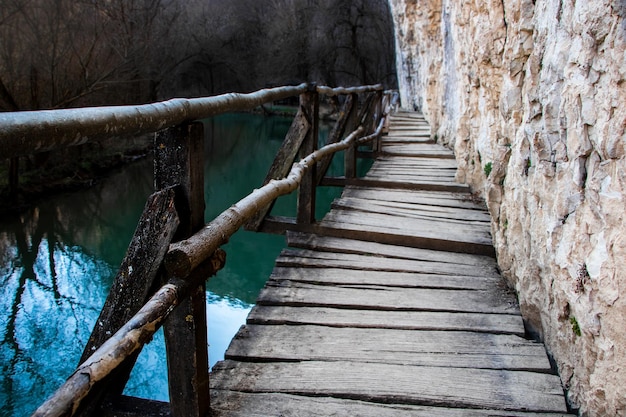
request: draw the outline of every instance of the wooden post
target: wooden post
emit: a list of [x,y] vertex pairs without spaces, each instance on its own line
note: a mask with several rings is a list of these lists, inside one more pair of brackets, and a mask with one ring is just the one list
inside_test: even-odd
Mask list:
[[[356,177],[356,156],[358,147],[354,142],[349,148],[345,150],[344,155],[344,166],[345,178],[347,179]],[[358,117],[358,112],[356,109],[351,112],[350,118],[348,122],[348,127],[347,131],[351,131],[352,129],[356,128],[359,122]],[[358,101],[358,95],[352,92],[352,100],[355,104],[355,108]]]
[[[378,90],[375,94],[375,102],[371,120],[372,126],[371,124],[372,133],[375,129],[383,115],[384,108],[383,107],[383,92]],[[372,143],[372,150],[376,155],[380,150],[380,134]]]
[[[208,362],[206,304],[206,286],[203,282],[192,291],[192,295],[181,303],[170,315],[164,326],[164,330],[168,365],[168,376],[171,411],[174,417],[206,416],[210,408]],[[204,140],[203,125],[198,122],[181,125],[155,134],[155,189],[160,189],[177,185],[176,207],[180,218],[180,225],[174,239],[179,240],[189,237],[204,226]]]
[[[108,339],[138,312],[160,285],[158,281],[158,272],[170,242],[178,226],[178,217],[174,207],[174,192],[171,188],[154,193],[149,197],[130,244],[110,291],[78,364],[84,363]],[[99,382],[86,398],[82,400],[77,415],[86,416],[97,414],[106,396],[118,397],[122,394],[140,351],[139,349],[129,358],[109,377]]]
[[[354,122],[354,115],[357,111],[357,106],[358,106],[356,94],[349,94],[347,97],[341,111],[340,116],[335,125],[329,134],[326,144],[331,144],[342,140],[345,133],[350,133],[349,129],[354,128],[355,127],[349,124]],[[323,158],[317,165],[317,178],[316,183],[319,185],[322,181],[332,161],[334,155]]]
[[[300,106],[311,127],[308,131],[300,149],[300,158],[303,158],[315,151],[317,147],[319,124],[319,97],[314,84],[307,93],[303,93],[300,97]],[[298,193],[297,214],[297,222],[300,224],[313,224],[315,221],[316,176],[316,167],[312,166],[304,176],[300,185]]]

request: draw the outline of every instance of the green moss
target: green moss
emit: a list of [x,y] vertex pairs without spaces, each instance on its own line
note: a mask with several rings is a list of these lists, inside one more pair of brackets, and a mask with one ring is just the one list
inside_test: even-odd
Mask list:
[[489,176],[492,170],[492,162],[489,162],[485,164],[484,168],[484,172],[486,176],[486,177],[490,177]]
[[576,336],[581,336],[581,330],[576,318],[573,316],[571,316],[569,320],[573,331]]

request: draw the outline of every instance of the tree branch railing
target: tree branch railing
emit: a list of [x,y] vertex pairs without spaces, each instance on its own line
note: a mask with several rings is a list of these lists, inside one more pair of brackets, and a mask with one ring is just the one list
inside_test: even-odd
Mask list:
[[[333,155],[345,151],[345,173],[343,181],[354,177],[359,145],[371,143],[372,153],[379,149],[377,141],[384,132],[389,109],[393,107],[393,96],[379,85],[350,88],[333,88],[302,84],[298,86],[262,90],[248,94],[232,94],[196,99],[178,99],[146,105],[29,112],[0,113],[0,151],[4,158],[15,158],[29,154],[73,146],[108,137],[154,133],[155,170],[155,193],[149,198],[123,262],[76,370],[60,388],[36,410],[33,416],[85,416],[104,412],[103,403],[113,416],[116,408],[133,401],[144,409],[131,415],[148,416],[150,407],[173,416],[204,416],[210,412],[206,308],[206,280],[225,265],[225,253],[220,249],[242,225],[254,230],[263,230],[274,201],[279,197],[298,190],[297,214],[294,220],[278,222],[274,219],[270,231],[281,232],[294,225],[311,225],[314,221],[316,187],[323,182]],[[201,123],[194,120],[232,111],[250,110],[263,104],[293,96],[300,96],[299,109],[263,185],[219,215],[208,224],[204,224],[203,132]],[[162,325],[165,331],[170,405],[121,396],[139,352]],[[342,110],[325,146],[317,150],[320,96],[346,96]]]

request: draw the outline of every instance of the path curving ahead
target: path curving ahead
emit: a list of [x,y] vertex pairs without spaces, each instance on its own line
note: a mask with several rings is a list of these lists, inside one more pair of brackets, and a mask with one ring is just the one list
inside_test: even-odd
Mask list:
[[454,181],[456,165],[452,152],[431,141],[428,125],[418,113],[399,113],[392,117],[389,134],[383,139],[382,152],[358,186],[348,186],[318,227],[319,234],[288,233],[288,248],[282,252],[246,323],[232,341],[223,361],[215,365],[210,378],[212,416],[270,416],[552,416],[566,415],[567,411],[560,379],[552,370],[543,345],[526,338],[516,298],[498,273],[491,242],[489,216],[483,205],[473,200],[467,187]]

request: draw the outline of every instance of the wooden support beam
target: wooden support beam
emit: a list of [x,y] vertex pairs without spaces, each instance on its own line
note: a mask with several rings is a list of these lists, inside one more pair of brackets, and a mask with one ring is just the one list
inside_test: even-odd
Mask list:
[[[341,140],[346,131],[349,132],[354,128],[354,116],[358,104],[357,96],[353,94],[348,95],[340,113],[340,117],[335,124],[329,135],[326,143],[331,144]],[[316,184],[319,185],[328,170],[334,155],[329,155],[321,160],[318,164],[316,177],[317,176]]]
[[[203,280],[170,316],[164,327],[168,367],[168,377],[171,409],[173,417],[193,417],[206,415],[210,410],[207,335],[206,300],[206,286]],[[155,137],[155,188],[160,189],[166,187],[177,186],[177,209],[181,218],[181,224],[175,237],[176,240],[186,239],[199,230],[204,223],[204,141],[203,124],[197,123],[182,125],[158,133]]]
[[[344,174],[346,178],[356,178],[356,154],[358,146],[354,142],[349,148],[345,150],[344,155]],[[356,110],[351,112],[348,122],[349,130],[360,124],[359,123],[360,117]],[[352,94],[352,99],[356,102],[359,100],[356,94]]]
[[[293,121],[280,149],[277,154],[263,183],[264,186],[272,180],[276,180],[284,178],[289,172],[306,136],[311,128],[311,126],[302,108],[300,108]],[[258,231],[266,215],[270,212],[274,201],[263,208],[249,221],[244,226],[247,230]]]
[[[297,218],[299,223],[307,224],[311,224],[315,222],[316,177],[316,165],[312,165],[304,174],[299,187],[298,196]],[[316,91],[312,90],[301,95],[301,107],[311,126],[300,149],[300,158],[304,158],[308,155],[314,152],[317,148],[319,121],[319,97]]]
[[[177,214],[174,207],[174,190],[170,188],[152,194],[148,199],[124,259],[111,287],[110,291],[81,357],[79,364],[84,362],[108,339],[136,314],[160,285],[157,279],[157,273],[162,264],[163,259],[179,223]],[[83,402],[84,405],[80,407],[80,415],[86,416],[93,415],[101,405],[107,395],[117,396],[122,394],[141,349],[137,349],[109,378],[102,381]]]

